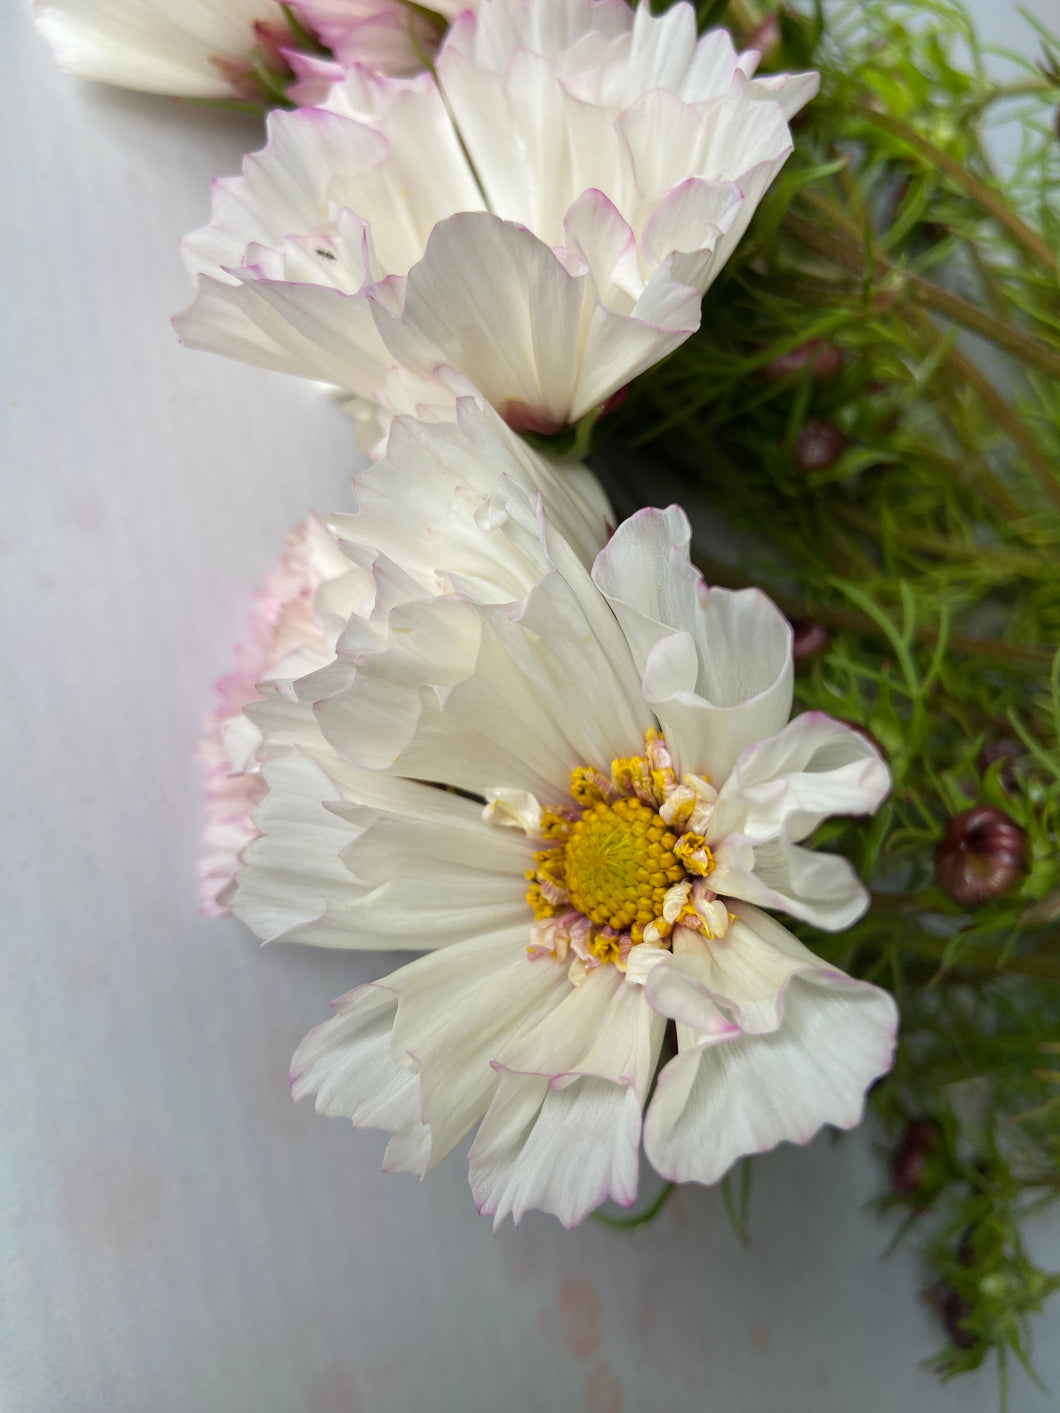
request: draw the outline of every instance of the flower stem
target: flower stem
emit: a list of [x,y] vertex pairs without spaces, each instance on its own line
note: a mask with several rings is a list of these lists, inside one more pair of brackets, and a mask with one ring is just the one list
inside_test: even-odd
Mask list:
[[1045,240],[1022,220],[995,191],[968,171],[962,164],[896,117],[865,106],[861,114],[866,120],[914,150],[933,168],[945,173],[1014,237],[1019,244],[1053,273],[1057,273],[1057,256]]
[[[1025,363],[1038,368],[1053,378],[1060,378],[1060,355],[1046,345],[995,318],[990,314],[915,274],[900,269],[880,254],[872,257],[876,278],[894,277],[900,284],[901,290],[915,302],[988,340]],[[856,245],[790,212],[785,217],[785,226],[798,241],[855,274],[864,275],[866,258],[863,245]],[[835,216],[830,203],[814,199],[813,204],[831,217]]]
[[623,1230],[632,1229],[648,1223],[658,1214],[674,1190],[676,1184],[668,1181],[648,1206],[639,1211],[623,1216],[614,1216],[598,1211],[592,1213],[593,1218],[601,1223],[614,1229]]

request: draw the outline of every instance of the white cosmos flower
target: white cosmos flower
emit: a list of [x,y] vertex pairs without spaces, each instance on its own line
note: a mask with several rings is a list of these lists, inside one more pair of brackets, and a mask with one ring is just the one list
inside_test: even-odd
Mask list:
[[[61,68],[71,74],[131,89],[194,98],[259,97],[253,66],[256,54],[281,84],[293,69],[301,82],[292,90],[295,101],[305,101],[321,92],[310,80],[326,76],[329,88],[347,65],[358,64],[392,74],[418,71],[437,44],[444,18],[435,23],[400,0],[312,0],[287,6],[302,26],[312,28],[335,53],[338,64],[296,52],[301,36],[292,28],[279,0],[35,0],[36,25],[49,43]],[[450,0],[437,0],[429,7],[451,17],[459,7]]]
[[757,53],[738,55],[723,30],[696,38],[694,11],[685,3],[656,18],[644,2],[635,13],[618,0],[489,0],[456,21],[438,56],[435,76],[386,80],[353,69],[319,109],[271,115],[267,148],[246,160],[241,177],[216,183],[211,225],[186,238],[185,259],[198,282],[196,300],[175,322],[190,345],[332,383],[373,404],[394,365],[428,378],[443,364],[472,381],[516,429],[554,430],[581,418],[683,341],[699,325],[701,297],[728,258],[762,195],[792,148],[787,119],[816,92],[816,75],[751,79]]
[[[350,620],[333,664],[295,685],[301,704],[313,706],[317,748],[270,755],[267,725],[263,754],[269,793],[254,819],[261,836],[247,848],[233,909],[263,936],[336,946],[406,948],[428,954],[339,1000],[337,1014],[305,1038],[293,1061],[294,1095],[316,1094],[318,1110],[390,1132],[386,1167],[425,1174],[478,1123],[469,1161],[474,1199],[496,1222],[540,1207],[572,1225],[608,1196],[625,1205],[635,1200],[640,1144],[664,1177],[715,1182],[740,1155],[810,1138],[825,1123],[848,1128],[860,1121],[866,1087],[891,1065],[897,1017],[891,997],[819,960],[763,910],[767,906],[830,929],[849,925],[868,901],[847,860],[804,847],[825,816],[874,811],[890,786],[879,752],[857,731],[817,713],[788,720],[792,698],[791,627],[761,593],[706,589],[688,560],[689,530],[682,511],[644,511],[622,524],[590,568],[525,487],[506,475],[476,507],[462,529],[430,531],[431,551],[459,563],[448,594],[423,593],[385,552],[373,558],[377,595],[371,621]],[[424,540],[414,510],[425,491],[390,478],[392,546],[410,565]],[[667,1019],[675,1020],[680,1053],[664,1067],[642,1123]],[[353,553],[355,516],[337,526]],[[428,448],[439,429],[419,431]]]

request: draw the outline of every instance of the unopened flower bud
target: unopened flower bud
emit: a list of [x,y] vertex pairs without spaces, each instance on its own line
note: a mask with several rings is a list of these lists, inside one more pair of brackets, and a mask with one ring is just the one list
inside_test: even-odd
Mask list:
[[841,368],[843,361],[842,352],[835,346],[820,339],[812,339],[780,355],[763,366],[762,371],[763,375],[773,380],[779,381],[807,367],[814,379],[822,381],[833,377]]
[[839,459],[848,444],[847,438],[834,424],[820,419],[810,419],[800,428],[795,444],[795,461],[800,470],[810,472],[828,469]]
[[793,620],[793,658],[796,663],[805,662],[817,656],[825,650],[831,641],[831,634],[821,624],[802,620]]
[[926,1207],[937,1192],[937,1184],[929,1183],[929,1169],[932,1158],[940,1152],[942,1139],[938,1125],[933,1120],[921,1118],[908,1122],[900,1143],[892,1155],[891,1166],[893,1187],[901,1196],[918,1200],[913,1205]]
[[952,899],[963,906],[977,906],[1010,890],[1026,870],[1028,859],[1027,834],[1007,814],[993,806],[979,805],[951,817],[934,855],[935,871],[940,885]]
[[971,1314],[971,1308],[967,1300],[953,1287],[941,1281],[927,1293],[927,1298],[937,1311],[952,1346],[960,1351],[970,1349],[977,1343],[977,1336],[965,1327],[964,1323]]

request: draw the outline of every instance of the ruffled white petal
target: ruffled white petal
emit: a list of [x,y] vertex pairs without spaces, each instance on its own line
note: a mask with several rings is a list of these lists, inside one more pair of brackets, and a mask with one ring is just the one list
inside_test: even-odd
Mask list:
[[[579,585],[553,571],[539,582],[522,603],[492,607],[440,601],[422,606],[418,619],[419,635],[449,662],[451,647],[469,651],[464,679],[431,699],[424,693],[403,720],[416,716],[415,728],[395,764],[403,774],[426,779],[445,779],[478,795],[498,786],[528,790],[541,799],[564,799],[574,764],[589,763],[602,770],[641,739],[653,720],[640,701],[631,662],[618,629],[599,599],[594,603],[587,574]],[[335,743],[348,742],[344,749],[357,750],[354,726],[360,730],[360,716],[348,716],[342,736],[327,702],[318,709],[323,730]],[[381,655],[359,669],[356,690],[365,691],[370,673],[390,679],[389,655]],[[436,667],[424,680],[437,679]],[[453,630],[467,635],[458,641]]]
[[325,1116],[350,1118],[355,1128],[378,1128],[392,1135],[384,1160],[385,1170],[423,1172],[430,1158],[430,1130],[420,1119],[419,1086],[414,1068],[396,1062],[389,1044],[398,998],[384,986],[371,985],[353,991],[335,1001],[336,1016],[312,1030],[300,1044],[292,1060],[291,1075],[292,1097],[297,1100],[315,1093],[317,1112]]
[[817,711],[801,714],[776,735],[756,743],[742,753],[720,791],[711,821],[710,844],[736,832],[758,843],[783,837],[794,843],[805,838],[831,815],[874,813],[890,789],[890,774],[876,747],[862,733]]
[[193,303],[172,320],[181,341],[191,348],[226,355],[272,371],[293,373],[338,386],[359,397],[372,400],[384,382],[392,362],[377,333],[369,305],[362,296],[310,284],[248,278],[236,285],[203,275]]
[[[306,755],[294,754],[272,761],[262,772],[269,791],[254,817],[260,835],[244,851],[244,867],[239,871],[232,911],[265,941],[282,940],[333,946],[357,945],[342,923],[342,914],[364,891],[342,863],[342,852],[357,834],[355,829],[325,807],[328,800],[342,800],[342,787],[331,774]],[[342,761],[333,763],[335,773],[342,772]]]
[[305,754],[280,755],[263,769],[269,791],[254,817],[261,836],[246,848],[232,910],[266,941],[281,940],[336,947],[431,950],[521,924],[525,933],[525,872],[532,862],[532,848],[524,836],[488,828],[476,803],[426,785],[356,770],[332,755],[322,743],[315,762]]
[[636,1197],[642,1107],[662,1039],[663,1023],[644,1003],[640,987],[628,986],[613,967],[601,967],[592,973],[531,1031],[503,1048],[495,1063],[500,1076],[497,1091],[473,1144],[469,1159],[472,1191],[480,1211],[493,1215],[495,1230],[509,1214],[516,1223],[531,1207],[553,1213],[569,1228],[608,1198],[629,1206]]
[[498,1080],[490,1062],[499,1049],[555,1012],[571,986],[560,968],[532,964],[526,957],[523,932],[508,930],[423,957],[387,977],[341,998],[337,1016],[308,1035],[293,1058],[292,1075],[295,1098],[316,1092],[318,1112],[349,1117],[358,1126],[382,1127],[399,1140],[387,1150],[387,1164],[423,1175],[449,1153],[486,1110]]
[[487,213],[470,212],[442,221],[433,231],[422,260],[410,271],[400,308],[395,313],[376,300],[377,329],[396,362],[421,374],[442,363],[459,368],[514,427],[553,431],[575,421],[685,339],[699,325],[698,299],[689,288],[672,283],[670,303],[652,308],[653,321],[612,311],[597,303],[587,270],[572,272],[549,246],[528,230]]
[[[742,914],[762,943],[788,955],[770,964],[759,949],[734,964],[704,968],[688,978],[690,991],[718,986],[734,992],[734,1010],[761,1024],[769,1017],[768,989],[779,981],[783,988],[776,1003],[777,1028],[766,1034],[751,1030],[729,1038],[678,1024],[679,1054],[661,1071],[645,1122],[645,1150],[657,1171],[674,1181],[717,1182],[740,1156],[769,1150],[784,1141],[807,1143],[824,1124],[850,1129],[861,1120],[866,1089],[892,1065],[898,1013],[891,997],[873,986],[853,980],[812,958],[801,965],[781,927],[750,909]],[[653,971],[648,986],[663,970]]]
[[709,777],[716,786],[726,779],[743,749],[779,731],[790,713],[793,676],[790,624],[769,600],[757,590],[707,589],[689,560],[690,528],[684,512],[672,506],[667,510],[642,510],[623,523],[596,560],[592,576],[623,626],[642,672],[644,698],[654,709],[680,769]]
[[[476,597],[493,602],[522,597],[546,568],[537,525],[536,494],[542,495],[554,533],[569,544],[585,565],[591,564],[614,524],[614,513],[596,478],[584,466],[551,462],[510,431],[492,409],[475,396],[452,398],[447,415],[426,421],[399,416],[392,429],[385,458],[352,480],[358,514],[332,516],[331,525],[341,540],[374,548],[412,574],[420,567],[432,574],[438,591],[451,588],[454,577],[476,586]],[[533,525],[534,546],[518,530],[527,523]]]
[[730,835],[714,851],[714,868],[710,876],[710,887],[724,897],[741,899],[784,912],[827,930],[840,930],[849,926],[864,914],[871,899],[847,858],[798,846],[783,838],[758,844],[740,835]]
[[842,980],[843,974],[829,967],[771,917],[746,903],[732,902],[733,920],[722,938],[706,938],[702,933],[683,927],[675,929],[672,953],[664,956],[646,977],[645,994],[649,1004],[659,1013],[705,1035],[733,1036],[735,1028],[747,1035],[776,1031],[781,1021],[782,998],[792,975],[827,973]]

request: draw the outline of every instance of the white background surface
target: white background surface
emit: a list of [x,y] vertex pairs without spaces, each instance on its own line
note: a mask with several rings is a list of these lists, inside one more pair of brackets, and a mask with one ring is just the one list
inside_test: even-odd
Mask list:
[[[590,1222],[572,1235],[538,1214],[495,1238],[473,1209],[459,1154],[422,1185],[379,1173],[383,1139],[290,1105],[285,1078],[290,1051],[334,996],[386,970],[383,957],[259,947],[237,924],[199,918],[193,883],[201,800],[191,751],[257,581],[307,508],[339,509],[354,454],[349,426],[311,387],[180,349],[166,321],[188,295],[175,240],[207,217],[209,180],[259,143],[255,123],[62,80],[16,4],[3,15],[4,176],[0,415],[3,443],[3,942],[0,954],[0,1033],[7,1048],[2,1090],[0,1413],[552,1413],[986,1413],[998,1405],[991,1373],[942,1388],[918,1365],[941,1341],[916,1295],[920,1275],[911,1249],[880,1261],[892,1229],[865,1210],[882,1179],[870,1132],[780,1152],[756,1165],[752,1249],[740,1248],[712,1191],[685,1189],[651,1229],[624,1236]],[[1060,1391],[1056,1308],[1039,1329],[1038,1365]],[[995,35],[1014,43],[1014,6],[981,0]],[[1052,1403],[1015,1376],[1012,1413],[1036,1413]],[[1060,1224],[1039,1228],[1037,1256],[1060,1265]]]

